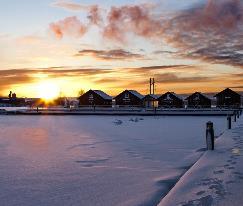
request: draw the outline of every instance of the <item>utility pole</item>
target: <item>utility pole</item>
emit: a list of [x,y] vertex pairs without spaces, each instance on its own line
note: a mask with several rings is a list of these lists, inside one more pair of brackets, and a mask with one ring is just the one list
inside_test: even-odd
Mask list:
[[150,78],[150,94],[153,94],[154,96],[155,92],[155,79],[154,78]]
[[153,89],[153,96],[155,93],[155,79],[153,77],[152,81]]

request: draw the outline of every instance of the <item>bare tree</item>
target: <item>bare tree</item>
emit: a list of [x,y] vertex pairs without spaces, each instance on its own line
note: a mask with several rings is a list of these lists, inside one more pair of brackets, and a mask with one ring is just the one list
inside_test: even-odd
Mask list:
[[78,91],[78,95],[79,97],[83,95],[85,92],[83,89],[81,89]]

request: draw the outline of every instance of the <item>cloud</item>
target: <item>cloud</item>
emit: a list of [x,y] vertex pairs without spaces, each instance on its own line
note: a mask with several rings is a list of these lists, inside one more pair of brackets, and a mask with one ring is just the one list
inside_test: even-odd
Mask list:
[[82,23],[76,16],[71,16],[73,17],[68,17],[55,23],[51,23],[49,26],[50,31],[58,38],[60,39],[64,37],[64,35],[66,35],[74,37],[82,37],[87,31],[87,26]]
[[91,56],[99,60],[106,60],[104,61],[111,60],[123,60],[140,59],[144,59],[144,56],[140,54],[132,53],[128,51],[126,51],[122,49],[116,49],[114,50],[82,50],[78,52],[79,53],[74,56],[81,56],[79,57],[87,56]]
[[84,6],[77,4],[70,3],[64,2],[57,2],[59,6],[62,5],[62,6],[67,5],[72,8],[80,8],[84,9],[88,11],[87,18],[89,21],[89,23],[84,23],[80,21],[77,17],[77,16],[66,17],[66,18],[57,22],[54,22],[49,25],[49,30],[54,34],[56,38],[61,39],[65,36],[70,36],[76,38],[80,38],[89,30],[92,25],[101,26],[103,22],[103,20],[101,14],[101,10],[98,5]]
[[153,7],[144,7],[141,5],[136,5],[132,6],[112,7],[108,14],[107,18],[108,22],[103,31],[103,36],[110,39],[122,42],[126,41],[127,34],[132,33],[136,35],[148,38],[156,37],[161,36],[163,32],[163,28],[160,21],[152,16],[151,9]]
[[101,14],[101,10],[98,5],[92,5],[94,6],[90,6],[89,11],[87,18],[89,19],[90,23],[90,25],[95,25],[102,26],[100,25],[104,22],[103,21]]
[[57,1],[53,3],[52,2],[51,6],[62,8],[67,10],[74,11],[86,10],[90,9],[90,6],[88,6],[76,3],[69,1]]
[[172,55],[186,58],[197,59],[208,62],[219,64],[227,64],[243,68],[243,6],[243,0],[208,0],[202,4],[198,4],[189,9],[172,13],[158,13],[155,6],[137,5],[131,5],[116,7],[111,7],[103,20],[101,13],[101,9],[96,5],[83,7],[79,4],[64,1],[56,2],[56,5],[67,7],[76,7],[84,9],[88,12],[87,16],[89,23],[85,25],[76,17],[69,17],[56,23],[52,23],[50,27],[57,37],[61,38],[66,35],[80,38],[87,32],[92,25],[99,25],[101,34],[106,40],[115,41],[122,43],[126,43],[130,34],[142,37],[157,43],[164,42],[177,49],[174,53],[164,51],[161,53],[167,53]]
[[43,39],[43,38],[39,36],[35,35],[26,35],[24,36],[18,37],[16,40],[17,43],[20,44],[26,44],[24,45],[29,44],[34,44],[39,43],[44,40]]
[[30,76],[29,71],[23,70],[0,70],[1,81],[0,82],[0,89],[3,90],[11,90],[11,87],[14,85],[19,85],[33,82],[33,78]]
[[206,4],[180,12],[173,18],[168,21],[165,34],[167,42],[168,42],[180,49],[179,54],[185,57],[195,58],[214,63],[219,63],[232,65],[242,67],[243,69],[243,51],[242,53],[243,45],[243,4],[241,0],[208,0]]
[[9,38],[10,36],[10,34],[2,33],[0,33],[0,40],[1,40],[4,39],[2,40]]
[[[62,83],[63,88],[75,94],[76,88],[79,84],[82,88],[83,82],[87,82],[90,88],[104,89],[113,95],[114,95],[126,88],[136,89],[144,93],[148,93],[148,85],[149,77],[154,77],[156,82],[156,89],[157,93],[161,93],[163,91],[171,90],[177,92],[193,92],[197,87],[197,90],[206,91],[216,91],[226,86],[233,87],[240,90],[242,85],[243,77],[243,73],[208,75],[207,71],[199,76],[196,71],[201,68],[197,66],[185,65],[178,65],[162,66],[156,65],[158,66],[145,67],[123,68],[106,69],[94,68],[86,68],[58,67],[27,69],[0,70],[1,81],[0,84],[0,89],[6,93],[6,91],[18,89],[20,96],[22,86],[26,86],[30,87],[43,80],[47,79],[54,82],[65,80],[66,83]],[[28,97],[28,93],[24,95]]]

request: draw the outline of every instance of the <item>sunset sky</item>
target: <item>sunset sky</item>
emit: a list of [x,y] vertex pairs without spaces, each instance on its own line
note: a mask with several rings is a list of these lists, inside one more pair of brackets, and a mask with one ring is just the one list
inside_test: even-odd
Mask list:
[[[79,89],[100,89],[112,95],[117,94],[125,89],[135,89],[145,94],[149,91],[148,81],[150,77],[154,77],[156,82],[156,93],[162,93],[169,90],[179,93],[188,93],[193,91],[216,92],[226,87],[231,87],[238,91],[243,89],[243,0],[140,0],[58,0],[43,0],[39,1],[31,0],[2,0],[0,10],[0,92],[1,96],[7,96],[10,90],[16,92],[19,97],[38,97],[40,85],[54,85],[58,93],[67,96],[77,96]],[[48,86],[43,87],[48,90]]]

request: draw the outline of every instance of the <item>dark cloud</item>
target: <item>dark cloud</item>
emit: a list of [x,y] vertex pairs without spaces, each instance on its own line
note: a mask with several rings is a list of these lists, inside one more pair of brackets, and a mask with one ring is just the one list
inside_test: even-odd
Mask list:
[[138,59],[144,59],[144,56],[140,54],[132,53],[128,51],[126,51],[122,49],[117,49],[115,50],[82,50],[78,52],[79,53],[74,56],[91,56],[97,59],[102,60],[121,60]]
[[164,73],[166,74],[161,74],[156,76],[156,82],[159,83],[167,84],[182,83],[184,84],[189,83],[195,83],[202,82],[200,83],[207,82],[214,80],[215,78],[208,77],[208,76],[201,76],[183,77],[177,76],[176,74],[168,73]]
[[8,89],[10,90],[13,85],[19,85],[33,82],[34,80],[34,78],[32,78],[29,72],[25,70],[0,70],[1,81],[0,82],[0,92],[1,94],[1,90],[5,90]]
[[135,68],[127,68],[126,70],[130,73],[145,72],[156,73],[162,71],[168,70],[173,71],[181,71],[185,72],[190,70],[191,71],[197,71],[201,69],[199,68],[194,66],[188,65],[156,65],[158,66],[154,65],[156,66],[151,66]]
[[180,49],[179,54],[185,57],[196,58],[214,63],[219,63],[233,65],[243,67],[243,55],[242,51],[243,47],[243,5],[241,0],[208,0],[206,4],[179,13],[167,23],[165,34],[167,41],[176,47]]

